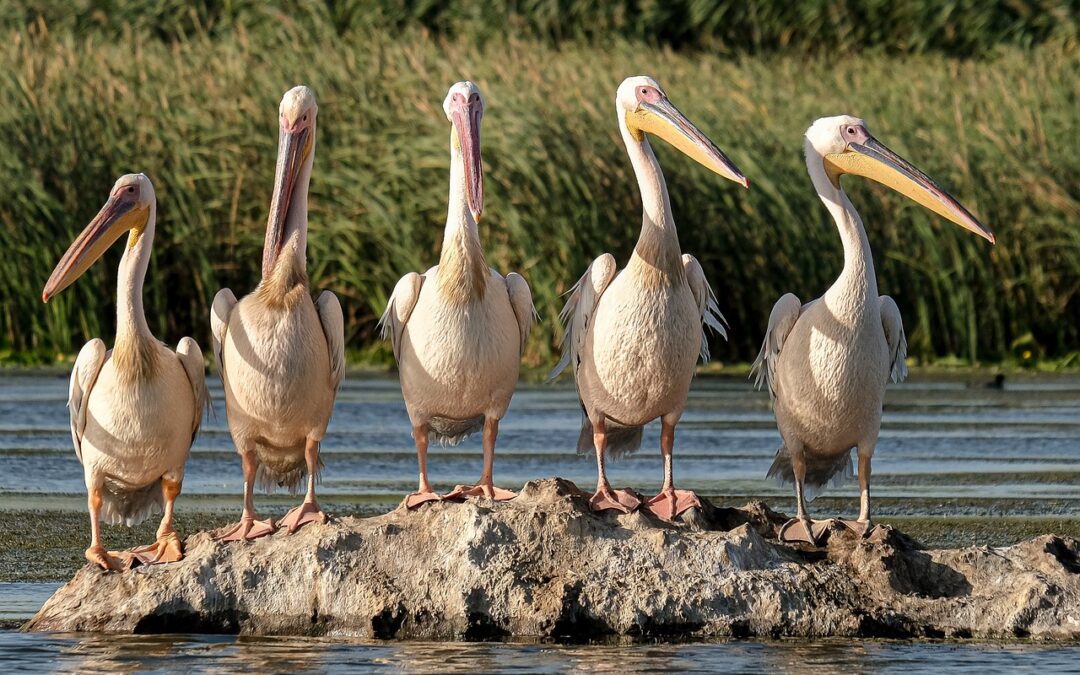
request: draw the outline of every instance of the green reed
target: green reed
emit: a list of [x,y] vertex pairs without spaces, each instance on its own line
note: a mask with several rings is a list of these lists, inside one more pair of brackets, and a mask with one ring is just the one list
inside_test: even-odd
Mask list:
[[[337,292],[345,309],[347,345],[356,350],[378,345],[374,324],[399,276],[435,264],[445,218],[449,129],[440,105],[450,83],[466,77],[479,83],[489,102],[483,125],[486,205],[480,233],[492,267],[526,275],[544,321],[534,335],[527,360],[534,367],[550,362],[557,345],[559,298],[601,251],[626,259],[640,227],[640,198],[615,125],[614,90],[625,75],[647,73],[659,78],[675,103],[727,152],[752,181],[750,191],[717,177],[658,141],[684,250],[699,256],[732,326],[730,343],[712,350],[720,361],[747,360],[756,352],[772,303],[785,291],[816,298],[838,274],[842,259],[837,231],[812,190],[801,156],[801,134],[816,116],[846,113],[864,116],[875,135],[936,178],[998,233],[999,244],[992,247],[884,188],[853,178],[844,183],[868,227],[882,293],[893,294],[902,309],[913,356],[997,359],[1022,349],[1049,356],[1075,351],[1080,333],[1080,55],[1071,42],[1056,41],[1031,49],[998,45],[986,59],[959,61],[939,54],[771,55],[743,58],[643,46],[641,42],[613,39],[601,49],[585,43],[508,38],[476,42],[466,34],[442,37],[414,28],[383,32],[346,29],[325,11],[297,20],[251,22],[226,30],[154,31],[133,17],[128,29],[109,35],[90,29],[37,24],[9,31],[0,52],[0,136],[7,141],[0,167],[0,347],[46,359],[75,351],[88,336],[112,338],[117,250],[46,307],[39,300],[44,281],[67,245],[99,208],[118,174],[145,170],[159,194],[158,231],[144,304],[156,335],[172,343],[189,333],[208,349],[208,304],[219,287],[230,286],[240,295],[255,286],[274,168],[277,102],[287,88],[302,81],[315,89],[321,109],[311,199],[309,254],[312,287]],[[371,358],[388,359],[389,349],[375,346]],[[177,21],[202,22],[178,9]]]

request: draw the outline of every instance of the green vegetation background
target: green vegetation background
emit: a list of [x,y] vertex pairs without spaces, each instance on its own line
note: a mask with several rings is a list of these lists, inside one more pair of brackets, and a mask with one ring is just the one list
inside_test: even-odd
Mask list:
[[875,135],[937,179],[999,234],[996,248],[877,185],[851,179],[845,184],[868,228],[882,292],[895,296],[903,314],[913,357],[922,361],[1076,359],[1080,333],[1080,3],[1075,0],[764,2],[725,0],[505,0],[486,3],[383,0],[136,2],[116,0],[11,0],[0,7],[0,268],[0,360],[38,362],[73,354],[90,335],[112,339],[117,247],[82,280],[45,307],[39,291],[63,250],[103,203],[117,175],[145,171],[157,186],[159,221],[145,304],[152,329],[170,344],[190,333],[208,348],[208,303],[222,285],[243,294],[255,285],[274,169],[277,101],[288,87],[303,82],[315,89],[320,106],[318,147],[311,196],[309,267],[313,289],[330,288],[342,298],[348,347],[365,362],[389,362],[389,349],[378,341],[374,324],[399,276],[436,263],[445,214],[449,130],[440,106],[448,85],[464,77],[478,82],[488,100],[483,129],[487,205],[480,231],[492,267],[522,272],[530,282],[542,318],[526,359],[534,368],[550,364],[557,348],[559,299],[601,251],[626,259],[640,226],[640,200],[616,127],[613,98],[622,77],[643,72],[659,79],[675,103],[732,157],[752,182],[748,192],[706,171],[658,141],[684,250],[700,258],[732,326],[730,343],[713,348],[714,358],[730,362],[753,358],[773,303],[785,291],[816,298],[838,274],[842,255],[835,228],[810,187],[801,155],[801,133],[818,116],[845,113],[864,116]]

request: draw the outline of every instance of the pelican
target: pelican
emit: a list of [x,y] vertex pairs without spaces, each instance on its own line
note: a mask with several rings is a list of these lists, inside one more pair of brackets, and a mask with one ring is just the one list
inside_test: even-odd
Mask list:
[[[44,303],[77,280],[126,232],[129,237],[119,265],[117,293],[117,328],[113,350],[107,350],[101,338],[91,339],[81,350],[74,365],[69,391],[70,424],[75,453],[83,466],[91,525],[91,545],[85,552],[86,560],[105,569],[115,569],[135,563],[173,562],[182,559],[181,543],[173,527],[174,504],[181,490],[185,464],[208,400],[202,352],[192,337],[182,337],[174,353],[151,334],[143,309],[142,292],[155,234],[156,200],[152,182],[143,174],[126,174],[117,180],[105,205],[69,248],[44,286],[42,297]],[[165,506],[155,543],[118,554],[107,552],[101,544],[100,523],[134,525],[161,511]]]
[[767,382],[783,442],[767,475],[795,485],[797,516],[781,528],[781,539],[817,544],[829,521],[810,521],[804,504],[826,485],[842,481],[852,474],[851,448],[857,449],[861,502],[858,520],[841,522],[863,536],[871,529],[869,493],[871,461],[880,429],[882,403],[887,381],[899,382],[906,377],[906,340],[897,304],[888,296],[879,296],[868,239],[860,217],[839,184],[843,174],[863,176],[887,186],[994,244],[994,234],[933,180],[871,136],[863,120],[849,116],[819,118],[805,133],[804,146],[807,167],[815,190],[836,223],[844,247],[844,265],[839,277],[822,297],[803,305],[793,293],[782,296],[772,308],[764,341],[754,365],[758,386]]
[[466,80],[452,85],[442,105],[450,126],[450,177],[449,206],[439,263],[422,274],[407,273],[396,285],[381,320],[384,337],[389,337],[399,366],[400,380],[418,456],[419,488],[403,500],[408,509],[441,498],[429,485],[426,462],[429,440],[457,446],[466,436],[482,429],[484,463],[480,481],[472,486],[458,486],[444,498],[476,496],[505,501],[516,496],[515,492],[495,487],[493,479],[494,450],[499,426],[517,384],[520,360],[528,339],[535,311],[529,286],[522,276],[511,272],[504,278],[485,262],[477,227],[483,207],[483,179],[480,149],[480,124],[486,105],[476,85]]
[[226,541],[252,539],[275,531],[274,521],[257,519],[252,493],[257,480],[265,487],[282,486],[295,493],[307,474],[307,497],[277,524],[292,533],[308,522],[326,522],[315,495],[315,485],[321,466],[319,454],[344,372],[343,314],[335,294],[325,290],[314,303],[310,297],[306,267],[307,199],[314,156],[318,107],[312,90],[299,85],[285,93],[279,106],[280,130],[275,182],[264,243],[261,280],[256,289],[238,302],[230,289],[221,289],[214,299],[211,315],[214,354],[223,380],[229,428],[242,462],[244,478],[244,503],[241,521],[220,535]]
[[644,505],[657,516],[669,520],[700,503],[693,492],[674,489],[672,462],[675,428],[683,412],[698,357],[709,358],[705,327],[727,336],[714,295],[696,258],[681,252],[664,177],[646,134],[658,136],[717,174],[748,187],[748,181],[732,162],[670,102],[658,83],[647,76],[628,77],[617,90],[616,104],[619,127],[637,178],[643,205],[642,229],[628,265],[618,274],[614,257],[605,253],[592,262],[574,288],[560,316],[565,324],[562,359],[548,378],[552,379],[568,365],[572,365],[583,414],[577,450],[583,453],[595,448],[599,481],[590,505],[596,510],[613,509],[629,513],[641,504],[630,490],[612,490],[605,473],[605,453],[617,456],[639,449],[643,425],[659,417],[662,421],[660,449],[664,460],[663,490]]

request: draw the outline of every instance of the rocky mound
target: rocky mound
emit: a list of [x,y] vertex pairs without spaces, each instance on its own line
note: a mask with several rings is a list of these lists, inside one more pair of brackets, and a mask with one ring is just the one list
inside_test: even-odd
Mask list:
[[838,526],[821,549],[780,544],[775,533],[786,518],[757,501],[739,509],[705,507],[685,514],[683,523],[669,524],[645,514],[592,513],[583,494],[569,481],[550,479],[528,483],[517,499],[507,502],[430,503],[411,513],[401,508],[373,519],[342,518],[249,542],[220,544],[203,532],[187,538],[183,562],[106,573],[88,565],[54,595],[23,629],[41,631],[184,632],[354,636],[376,638],[472,639],[522,636],[579,640],[619,635],[681,638],[823,636],[1080,639],[1080,549],[1076,540],[1046,535],[1011,547],[926,550],[896,529],[880,525],[864,540]]

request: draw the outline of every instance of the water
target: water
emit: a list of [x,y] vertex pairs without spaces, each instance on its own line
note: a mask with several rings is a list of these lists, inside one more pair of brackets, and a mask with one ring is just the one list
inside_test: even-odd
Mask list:
[[1063,672],[1074,670],[1080,650],[1075,647],[999,644],[920,643],[828,640],[810,643],[789,641],[575,646],[527,643],[391,643],[348,640],[175,635],[165,636],[31,635],[0,641],[0,665],[78,672],[167,672],[184,671],[239,672],[332,672],[359,671],[560,673],[565,672],[770,672],[799,674],[844,672],[907,673],[923,671],[983,675],[992,673]]
[[[944,544],[989,537],[1002,544],[1047,529],[1080,536],[1080,376],[1010,377],[1002,390],[986,387],[982,379],[918,378],[889,390],[880,442],[874,460],[875,514],[932,543]],[[520,643],[478,644],[385,643],[302,639],[261,639],[220,636],[113,636],[26,635],[0,631],[0,663],[24,668],[69,670],[288,669],[323,671],[345,668],[403,670],[507,670],[530,672],[725,668],[732,671],[848,669],[861,672],[888,672],[927,668],[954,673],[1072,668],[1080,648],[1005,644],[982,645],[854,641],[563,646]],[[765,394],[754,392],[742,378],[698,378],[678,433],[675,455],[677,483],[732,505],[762,497],[780,511],[793,509],[791,493],[762,479],[779,440]],[[85,503],[81,470],[72,450],[66,408],[67,376],[0,374],[0,513],[13,517],[53,509],[81,519]],[[415,488],[416,466],[409,425],[396,379],[352,375],[343,386],[323,450],[326,465],[320,490],[326,506],[386,510]],[[530,479],[559,475],[590,489],[595,480],[595,461],[573,453],[581,418],[571,386],[522,386],[500,428],[495,481],[514,490]],[[210,381],[218,415],[208,420],[191,453],[179,513],[216,512],[222,519],[239,511],[242,478],[226,426],[219,380]],[[0,585],[0,622],[27,619],[73,569],[85,544],[85,525],[60,537],[70,549],[63,573],[46,582],[28,566],[43,558],[33,532],[6,554],[19,564],[5,568]],[[475,481],[482,465],[478,438],[455,448],[432,448],[428,469],[437,490]],[[662,479],[657,424],[647,428],[642,452],[609,465],[612,483],[655,492]],[[835,490],[811,507],[831,514],[857,511],[855,487]],[[289,499],[257,497],[274,516]]]

